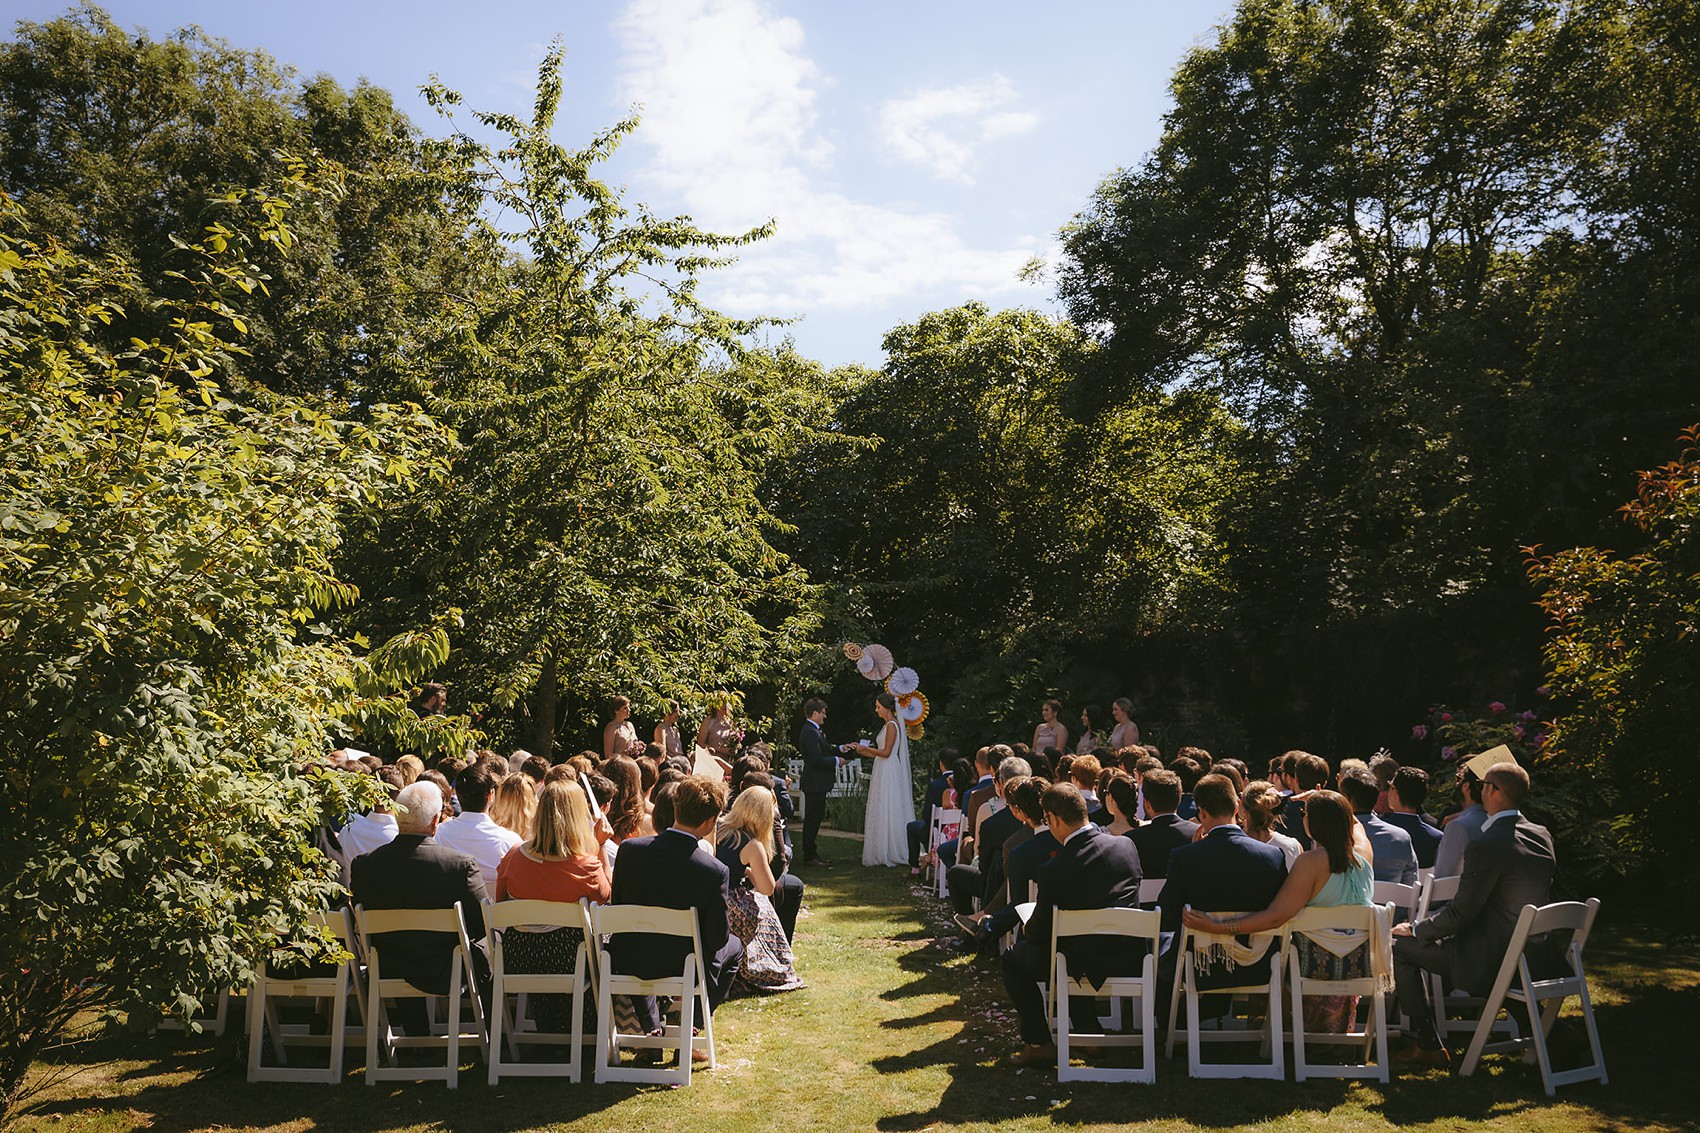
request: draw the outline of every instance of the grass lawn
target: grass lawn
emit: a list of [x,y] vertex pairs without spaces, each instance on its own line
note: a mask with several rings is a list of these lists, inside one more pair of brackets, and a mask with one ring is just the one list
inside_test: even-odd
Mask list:
[[1545,1099],[1535,1068],[1492,1057],[1474,1079],[1455,1080],[1439,1070],[1379,1083],[1191,1082],[1183,1059],[1160,1061],[1156,1086],[1057,1084],[1053,1072],[1005,1069],[998,1062],[1013,1046],[1013,1018],[995,971],[958,951],[941,903],[913,893],[906,871],[861,870],[857,843],[829,838],[825,850],[842,865],[804,874],[810,887],[798,934],[799,969],[810,987],[769,999],[735,998],[715,1016],[720,1068],[700,1074],[686,1093],[663,1087],[599,1086],[547,1080],[513,1080],[491,1089],[480,1066],[468,1066],[456,1092],[439,1083],[363,1085],[356,1051],[342,1086],[246,1084],[240,1052],[231,1042],[184,1036],[105,1039],[68,1050],[54,1070],[71,1072],[19,1118],[17,1129],[30,1131],[417,1129],[781,1130],[1053,1129],[1089,1125],[1289,1131],[1476,1127],[1570,1131],[1693,1129],[1700,1111],[1683,1085],[1695,1043],[1681,1038],[1700,1016],[1700,958],[1605,928],[1590,947],[1591,971],[1612,1084],[1568,1087],[1556,1102]]

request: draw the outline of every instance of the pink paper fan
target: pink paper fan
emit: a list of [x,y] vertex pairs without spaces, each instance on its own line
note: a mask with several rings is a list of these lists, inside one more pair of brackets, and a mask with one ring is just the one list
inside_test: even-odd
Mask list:
[[870,644],[864,647],[863,661],[858,663],[858,670],[870,680],[882,681],[892,672],[894,661],[889,649],[879,644]]

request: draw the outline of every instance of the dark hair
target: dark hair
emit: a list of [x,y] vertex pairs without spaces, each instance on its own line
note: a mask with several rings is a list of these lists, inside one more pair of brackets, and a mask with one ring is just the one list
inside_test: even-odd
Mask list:
[[1180,778],[1183,792],[1192,793],[1196,791],[1196,786],[1205,773],[1204,767],[1187,755],[1181,753],[1170,763],[1168,768]]
[[1482,781],[1466,766],[1460,766],[1456,776],[1456,780],[1461,796],[1466,803],[1481,804],[1482,787]]
[[1060,701],[1053,699],[1048,699],[1042,702],[1041,708],[1050,708],[1054,715],[1058,716],[1059,720],[1062,708]]
[[586,773],[586,780],[589,784],[592,792],[596,797],[599,807],[606,813],[610,808],[618,792],[617,788],[614,782],[598,771],[592,771]]
[[1046,748],[1045,753],[1047,760],[1051,763],[1056,781],[1060,782],[1072,779],[1072,768],[1076,759],[1074,755],[1065,753],[1057,754],[1055,748]]
[[536,755],[532,755],[523,760],[520,771],[532,778],[535,784],[542,784],[550,768],[550,764],[547,759]]
[[1305,802],[1305,822],[1310,836],[1328,855],[1330,874],[1346,873],[1352,867],[1352,826],[1355,821],[1352,805],[1339,793],[1323,789],[1313,792]]
[[[1164,769],[1164,765],[1160,759],[1147,753],[1137,756],[1131,769],[1138,775],[1142,777],[1153,771]],[[1137,750],[1143,752],[1143,748],[1125,749],[1131,751]]]
[[415,701],[415,705],[418,710],[424,710],[428,704],[434,701],[439,694],[446,696],[446,688],[443,684],[436,682],[426,682],[421,685],[419,693]]
[[646,813],[644,804],[645,794],[642,786],[641,773],[635,761],[628,756],[620,755],[607,761],[602,770],[616,788],[616,793],[609,810],[609,818],[616,838],[622,840],[636,836]]
[[1059,782],[1050,786],[1041,796],[1041,806],[1048,815],[1053,815],[1071,827],[1078,826],[1086,821],[1087,815],[1086,803],[1078,787],[1070,782]]
[[639,771],[641,788],[645,797],[649,796],[658,780],[659,772],[659,766],[656,760],[646,755],[640,755],[634,759]]
[[1342,772],[1338,785],[1340,793],[1346,798],[1356,812],[1362,813],[1372,811],[1379,799],[1381,788],[1374,774],[1365,767],[1354,767]]
[[764,770],[751,768],[747,770],[740,776],[734,776],[731,796],[728,800],[728,807],[734,798],[744,790],[753,787],[759,786],[767,789],[771,792],[774,788],[774,780],[771,774]]
[[663,781],[657,785],[653,800],[652,822],[657,831],[669,829],[675,824],[674,797],[679,783],[685,778],[681,775],[680,779]]
[[1100,705],[1090,704],[1083,709],[1083,715],[1087,722],[1088,728],[1095,736],[1102,726],[1102,719],[1104,711]]
[[723,784],[705,776],[692,775],[679,782],[675,787],[672,800],[675,814],[675,824],[690,828],[696,828],[711,820],[718,818],[724,808],[727,793]]
[[1268,780],[1256,780],[1246,785],[1241,795],[1241,809],[1244,813],[1245,826],[1248,833],[1260,834],[1271,831],[1285,806],[1285,801],[1278,789]]
[[373,774],[384,786],[388,798],[393,800],[398,792],[406,785],[405,779],[399,768],[391,765],[382,766]]
[[817,712],[825,710],[827,707],[826,701],[818,697],[811,697],[804,702],[802,711],[805,718],[811,717]]
[[954,769],[956,762],[961,758],[959,750],[954,747],[944,747],[939,750],[937,758],[937,764],[939,768],[947,773]]
[[1143,745],[1144,749],[1148,755],[1160,761],[1162,760],[1162,753],[1159,747],[1154,744],[1147,743]]
[[1246,777],[1240,768],[1229,762],[1224,761],[1212,765],[1209,769],[1210,773],[1225,776],[1233,783],[1236,793],[1242,793],[1245,787]]
[[1289,778],[1295,777],[1297,765],[1300,758],[1305,753],[1295,750],[1283,753],[1278,759],[1280,771],[1283,776]]
[[490,795],[500,780],[488,761],[480,759],[467,766],[455,780],[454,789],[463,812],[485,812]]
[[951,786],[960,796],[959,807],[965,807],[967,797],[977,779],[976,768],[965,759],[959,759],[953,768]]
[[1005,801],[1030,823],[1043,821],[1042,795],[1050,785],[1048,780],[1035,776],[1017,777],[1005,786]]
[[621,695],[616,695],[611,700],[611,713],[617,713],[621,708],[629,709],[631,705],[631,701],[628,697]]
[[1115,775],[1110,779],[1104,792],[1108,798],[1113,801],[1117,810],[1130,822],[1137,822],[1138,808],[1138,788],[1132,779],[1123,775]]
[[1206,774],[1199,779],[1193,791],[1195,802],[1200,812],[1218,820],[1234,818],[1237,810],[1238,795],[1230,779],[1219,774]]
[[1381,788],[1386,789],[1402,765],[1390,754],[1383,752],[1375,755],[1368,762],[1369,769],[1375,776]]
[[1402,805],[1410,807],[1414,810],[1420,810],[1426,799],[1429,789],[1429,777],[1426,771],[1418,767],[1402,766],[1394,774],[1389,788],[1397,794]]
[[1329,764],[1321,757],[1304,751],[1287,753],[1295,757],[1294,768],[1289,774],[1294,779],[1297,790],[1308,791],[1320,787],[1329,779]]
[[884,707],[895,715],[896,709],[896,699],[894,695],[889,692],[881,692],[876,698],[876,704]]
[[1182,794],[1180,778],[1174,771],[1160,768],[1143,773],[1142,785],[1148,815],[1172,812],[1178,808]]
[[451,755],[445,755],[436,760],[433,765],[435,769],[441,773],[452,782],[466,766],[466,762]]

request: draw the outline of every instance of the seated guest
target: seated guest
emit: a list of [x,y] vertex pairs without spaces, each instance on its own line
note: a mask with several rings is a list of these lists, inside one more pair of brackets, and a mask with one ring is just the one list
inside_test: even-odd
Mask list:
[[[1236,824],[1238,801],[1228,778],[1209,774],[1200,780],[1194,793],[1199,807],[1199,839],[1172,850],[1168,860],[1168,875],[1159,899],[1164,932],[1179,932],[1185,906],[1203,912],[1236,913],[1266,908],[1276,897],[1287,877],[1285,858],[1277,847],[1253,839]],[[1256,984],[1268,978],[1270,955],[1250,965],[1240,965],[1229,971],[1218,965],[1197,975],[1200,988]],[[1179,941],[1179,935],[1160,961],[1158,976],[1158,1018],[1166,1020],[1173,988]]]
[[1524,905],[1548,904],[1557,861],[1549,830],[1522,817],[1519,809],[1529,790],[1529,776],[1515,761],[1494,763],[1482,777],[1482,802],[1488,817],[1478,838],[1465,849],[1463,871],[1456,897],[1440,911],[1416,923],[1403,923],[1393,927],[1396,989],[1400,1007],[1414,1023],[1415,1050],[1410,1054],[1416,1061],[1443,1064],[1449,1059],[1435,1029],[1423,971],[1439,972],[1452,987],[1479,997],[1490,992]]
[[[1318,790],[1306,800],[1306,822],[1315,848],[1300,854],[1273,901],[1263,910],[1223,917],[1188,910],[1183,915],[1184,923],[1193,929],[1216,934],[1265,932],[1280,927],[1306,907],[1370,906],[1373,902],[1373,873],[1369,857],[1370,844],[1347,799],[1333,791]],[[1304,977],[1322,980],[1353,980],[1367,978],[1372,968],[1367,943],[1341,957],[1299,935],[1296,944]],[[1303,1011],[1305,1030],[1323,1033],[1344,1033],[1355,1014],[1358,996],[1304,996]],[[1263,784],[1273,796],[1273,787]]]
[[1140,824],[1135,817],[1139,804],[1138,789],[1131,775],[1117,772],[1109,774],[1105,782],[1103,797],[1108,820],[1107,824],[1101,824],[1106,833],[1114,835],[1126,835]]
[[[714,832],[725,800],[725,784],[695,774],[672,785],[672,826],[657,835],[632,838],[621,844],[612,881],[612,902],[695,910],[706,971],[707,992],[711,1012],[726,998],[740,966],[743,945],[727,924],[729,870],[700,843]],[[614,935],[608,947],[614,971],[647,979],[680,974],[691,946],[688,941],[631,933]],[[662,1025],[653,998],[634,1003],[641,1026],[652,1032]]]
[[1142,823],[1148,820],[1151,814],[1144,801],[1144,776],[1153,770],[1163,770],[1164,766],[1161,760],[1147,753],[1145,748],[1134,749],[1141,753],[1135,758],[1131,766],[1140,791],[1140,801],[1138,813],[1134,817]]
[[[796,921],[800,911],[805,890],[804,881],[788,870],[792,860],[792,850],[786,838],[786,828],[776,801],[768,845],[771,850],[770,871],[775,880],[776,887],[770,898],[788,942],[794,939]],[[769,772],[753,770],[746,772],[738,783],[739,793],[755,786],[771,791],[773,781]],[[734,873],[733,884],[736,885],[736,872],[728,861],[728,868]],[[735,797],[728,810],[736,807]]]
[[[1097,818],[1093,816],[1102,813],[1103,808],[1097,789],[1097,782],[1103,766],[1096,757],[1089,754],[1078,754],[1070,766],[1069,773],[1069,781],[1073,782],[1080,791],[1087,804],[1089,820],[1099,825]],[[1108,822],[1108,817],[1106,813],[1103,818]]]
[[615,795],[606,808],[614,833],[614,841],[619,844],[630,838],[653,835],[647,797],[642,787],[641,773],[635,761],[622,754],[606,761],[601,771],[615,787]]
[[416,782],[425,769],[423,762],[417,755],[405,754],[398,758],[395,767],[401,774],[404,786]]
[[1146,824],[1126,833],[1139,852],[1143,877],[1151,878],[1167,878],[1169,858],[1172,851],[1193,841],[1200,827],[1199,823],[1183,820],[1176,814],[1181,795],[1181,780],[1175,772],[1159,768],[1144,774],[1144,802],[1150,817]]
[[[951,785],[944,794],[943,803],[944,809],[962,812],[977,780],[975,766],[970,760],[958,758],[951,772]],[[953,823],[941,824],[939,845],[929,853],[928,864],[937,869],[947,870],[955,864],[961,835],[966,824],[964,820],[959,819]]]
[[[1006,745],[998,744],[977,750],[975,762],[978,779],[969,794],[963,807],[965,826],[963,841],[971,843],[976,831],[978,822],[983,816],[982,809],[996,796],[994,770],[1002,760],[1013,756],[1013,751]],[[973,852],[965,849],[958,854],[958,860],[971,859]]]
[[1436,853],[1434,876],[1441,878],[1461,875],[1465,852],[1468,846],[1479,837],[1485,826],[1487,815],[1483,802],[1482,782],[1467,764],[1459,768],[1456,781],[1463,809],[1444,823],[1442,841]]
[[1311,753],[1300,751],[1292,751],[1283,756],[1284,766],[1289,755],[1293,760],[1289,780],[1294,789],[1284,810],[1281,825],[1282,832],[1296,839],[1308,849],[1310,840],[1304,832],[1303,802],[1308,792],[1323,787],[1329,780],[1330,770],[1326,760]]
[[967,917],[959,916],[953,918],[979,950],[1013,930],[1020,922],[1015,907],[1030,900],[1031,883],[1036,882],[1038,870],[1060,850],[1061,845],[1049,831],[1041,803],[1042,795],[1052,785],[1042,777],[1016,777],[1006,785],[1007,810],[1023,823],[1023,828],[1007,838],[1004,843],[1005,879],[999,902]]
[[398,828],[390,803],[406,785],[399,770],[395,767],[384,766],[375,774],[383,794],[383,801],[375,803],[370,813],[356,816],[337,836],[344,858],[350,863],[357,857],[391,841],[396,837]]
[[492,762],[481,759],[471,763],[457,778],[455,789],[461,804],[460,816],[441,825],[436,834],[436,842],[444,847],[467,855],[477,862],[488,891],[495,890],[499,864],[508,851],[523,841],[521,836],[496,822],[485,812],[499,782]]
[[[469,856],[439,844],[432,836],[438,832],[442,801],[438,787],[429,782],[417,782],[402,789],[394,800],[398,830],[395,839],[355,858],[351,864],[351,887],[354,903],[367,909],[449,909],[459,902],[469,938],[478,939],[484,935],[482,904],[488,894],[478,863]],[[441,996],[448,994],[454,952],[460,941],[458,934],[409,931],[377,935],[384,978],[402,978],[419,991]],[[392,1015],[407,1034],[417,1036],[429,1033],[423,999],[398,1000]],[[468,962],[474,965],[474,980],[481,988],[488,982],[483,953],[475,948]]]
[[[1056,856],[1039,868],[1037,905],[1013,947],[1000,959],[1004,983],[1018,1014],[1023,1047],[1008,1060],[1014,1066],[1054,1065],[1056,1056],[1039,984],[1051,979],[1053,910],[1087,910],[1137,906],[1141,876],[1138,852],[1125,838],[1107,835],[1087,821],[1086,803],[1073,783],[1060,783],[1046,790],[1041,800],[1049,830],[1062,846]],[[1070,976],[1099,987],[1107,977],[1137,971],[1144,958],[1124,940],[1111,937],[1069,937],[1058,946],[1068,962]],[[1096,1004],[1089,1000],[1075,1000],[1076,1028],[1096,1031]]]
[[[495,900],[525,899],[572,903],[584,898],[601,905],[609,900],[611,889],[598,844],[612,834],[605,818],[593,828],[585,794],[578,785],[559,781],[546,784],[537,798],[531,838],[508,852],[499,864]],[[505,971],[517,974],[571,972],[583,934],[581,929],[570,927],[541,932],[509,929],[501,939]],[[531,1017],[542,1031],[560,1033],[570,1029],[570,999],[564,995],[531,995]]]
[[1347,770],[1341,774],[1341,792],[1351,804],[1373,847],[1373,864],[1375,880],[1416,886],[1418,879],[1418,863],[1410,835],[1374,814],[1373,809],[1379,796],[1379,786],[1373,774],[1366,766]]
[[498,784],[486,811],[494,822],[524,839],[530,837],[536,804],[534,781],[523,772],[510,774]]
[[1432,869],[1435,865],[1439,849],[1444,836],[1442,831],[1431,823],[1420,811],[1428,793],[1428,776],[1426,771],[1416,767],[1400,767],[1393,775],[1388,792],[1389,809],[1383,817],[1390,824],[1396,826],[1410,835],[1416,855],[1419,869]]
[[1211,761],[1207,752],[1200,748],[1184,745],[1167,767],[1179,777],[1181,784],[1181,797],[1176,809],[1177,814],[1183,819],[1192,820],[1196,817],[1197,809],[1193,794],[1196,784],[1204,774]]
[[956,914],[965,915],[973,911],[976,897],[984,904],[1002,883],[1002,864],[1001,855],[1003,843],[1022,823],[1007,812],[1007,805],[1003,803],[1004,785],[1012,779],[1030,775],[1031,769],[1025,760],[1011,755],[1000,761],[994,774],[993,791],[999,806],[988,816],[983,814],[975,844],[975,862],[958,862],[947,874],[948,893]]
[[933,809],[942,807],[945,793],[950,787],[950,773],[958,757],[957,749],[947,747],[940,751],[937,763],[938,775],[930,780],[924,794],[922,810],[918,819],[907,824],[906,832],[911,876],[919,876],[921,859],[930,835]]
[[772,902],[778,885],[769,865],[774,851],[772,840],[777,814],[772,793],[763,785],[748,785],[738,795],[717,828],[715,857],[728,869],[729,904],[726,909],[731,930],[743,944],[738,979],[757,991],[779,992],[805,986],[796,974],[790,942]]
[[532,780],[534,790],[541,788],[551,767],[549,761],[541,756],[533,755],[528,755],[522,763],[520,771]]
[[1260,780],[1249,783],[1241,796],[1239,814],[1242,827],[1247,834],[1259,841],[1274,845],[1281,849],[1289,869],[1304,850],[1299,842],[1275,829],[1276,822],[1287,801],[1271,782]]
[[1374,813],[1384,817],[1391,811],[1391,804],[1389,794],[1392,781],[1401,766],[1393,756],[1385,751],[1379,751],[1368,761],[1369,769],[1376,779],[1380,792]]

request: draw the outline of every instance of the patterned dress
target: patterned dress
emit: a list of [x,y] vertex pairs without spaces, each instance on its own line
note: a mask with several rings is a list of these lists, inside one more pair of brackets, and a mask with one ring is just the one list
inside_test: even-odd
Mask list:
[[742,852],[752,839],[741,831],[731,831],[716,847],[716,856],[730,871],[728,912],[729,926],[744,944],[744,951],[738,979],[741,984],[760,992],[788,991],[806,986],[796,974],[792,950],[776,911],[768,897],[755,891],[746,879],[747,867],[741,859]]
[[[1296,934],[1295,941],[1304,978],[1324,980],[1354,980],[1367,978],[1370,973],[1369,944],[1365,944],[1341,957],[1315,944],[1304,934]],[[1308,907],[1370,906],[1373,902],[1373,868],[1359,855],[1354,853],[1351,867],[1344,873],[1331,874],[1324,886],[1309,903]],[[1306,996],[1303,1001],[1303,1017],[1306,1032],[1345,1034],[1355,1017],[1359,997],[1351,995]]]

